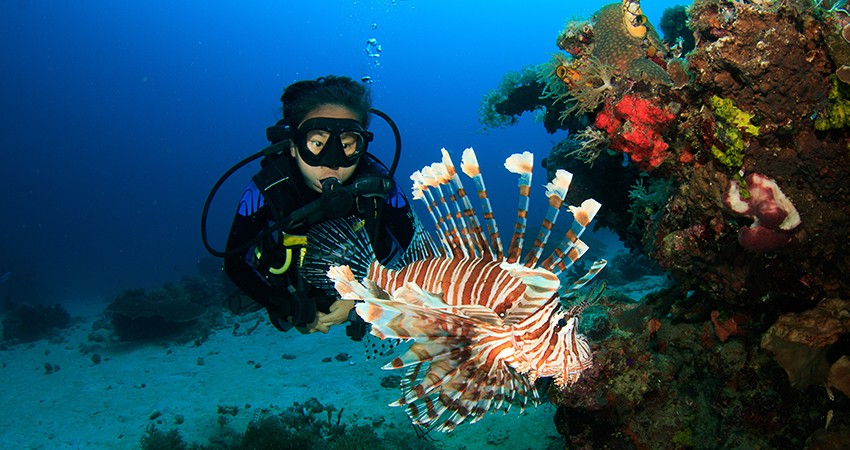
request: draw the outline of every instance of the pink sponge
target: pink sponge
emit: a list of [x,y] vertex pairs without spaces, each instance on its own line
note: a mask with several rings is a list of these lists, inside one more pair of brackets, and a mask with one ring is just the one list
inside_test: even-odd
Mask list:
[[733,211],[741,215],[754,219],[752,224],[739,230],[738,238],[740,245],[750,250],[759,251],[775,250],[797,242],[793,231],[801,224],[800,216],[792,203],[784,194],[773,179],[761,174],[754,173],[748,175],[745,179],[749,198],[744,199],[739,191],[738,184],[735,180],[730,181],[729,188],[723,198],[724,203]]

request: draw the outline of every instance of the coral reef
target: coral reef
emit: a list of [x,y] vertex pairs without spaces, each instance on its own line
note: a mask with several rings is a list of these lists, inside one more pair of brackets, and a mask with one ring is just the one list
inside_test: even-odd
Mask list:
[[2,341],[10,343],[24,343],[52,337],[60,330],[70,326],[71,320],[69,312],[60,304],[50,306],[38,305],[34,306],[24,305],[19,305],[7,312],[2,322]]
[[[850,17],[840,3],[794,0],[781,2],[700,0],[671,12],[662,22],[669,53],[640,12],[636,0],[601,7],[593,19],[570,23],[555,41],[564,54],[557,54],[540,80],[544,85],[539,102],[560,112],[560,128],[572,131],[543,162],[549,173],[563,167],[583,179],[600,181],[590,188],[605,205],[596,223],[611,228],[631,250],[649,256],[673,279],[674,287],[636,303],[608,298],[609,318],[592,317],[597,365],[569,392],[548,389],[553,402],[559,405],[555,423],[575,448],[806,448],[850,441],[850,398],[850,332],[845,323],[850,311],[850,180]],[[693,49],[687,52],[684,34],[694,36]],[[678,27],[687,13],[687,32]]]
[[[845,86],[834,74],[846,48],[834,42],[850,19],[836,18],[837,12],[803,2],[776,4],[727,3],[708,0],[695,3],[689,10],[689,26],[697,36],[694,49],[680,58],[664,59],[663,43],[658,45],[651,28],[638,40],[623,23],[626,10],[616,3],[602,8],[593,19],[568,25],[556,41],[568,56],[558,55],[541,81],[546,82],[540,99],[572,119],[560,125],[575,131],[563,145],[559,143],[545,163],[548,170],[569,166],[572,157],[597,165],[610,157],[610,150],[625,152],[634,168],[675,187],[671,196],[639,237],[621,205],[633,215],[642,210],[636,198],[614,201],[615,212],[601,211],[600,224],[611,227],[629,247],[647,252],[688,289],[697,289],[713,294],[718,301],[744,305],[757,299],[802,296],[811,304],[822,295],[849,291],[850,265],[848,194],[841,181],[849,175],[848,128],[842,125]],[[757,173],[773,180],[797,211],[802,223],[791,235],[766,234],[750,240],[750,231],[743,230],[739,214],[722,202],[733,181],[747,195],[744,177]],[[634,185],[634,173],[616,167],[613,157],[603,186],[594,186],[594,192]],[[671,83],[642,79],[627,69],[637,60],[665,67]],[[587,67],[610,68],[610,78],[592,77]],[[769,252],[788,248],[792,240],[798,245],[778,259]],[[758,235],[766,229],[757,225],[749,228]],[[741,253],[758,246],[762,254]],[[785,241],[766,244],[768,236]],[[592,92],[605,85],[604,96]]]
[[[832,347],[844,335],[850,332],[850,301],[835,299],[824,299],[815,308],[799,313],[790,313],[780,316],[764,335],[761,342],[761,347],[774,354],[777,361],[785,370],[792,386],[797,388],[813,385],[821,385],[826,383],[832,365],[827,356]],[[844,367],[845,355],[841,361],[838,370]]]

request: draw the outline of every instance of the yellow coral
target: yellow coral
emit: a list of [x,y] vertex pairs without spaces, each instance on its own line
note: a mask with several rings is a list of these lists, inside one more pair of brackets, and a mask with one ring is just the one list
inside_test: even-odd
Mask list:
[[711,96],[710,103],[715,115],[724,122],[729,125],[733,126],[746,133],[755,136],[759,136],[759,128],[750,122],[755,115],[747,113],[736,107],[734,103],[731,99],[723,98],[716,96]]
[[850,86],[843,83],[839,83],[837,78],[833,75],[831,78],[831,86],[829,94],[829,106],[821,113],[817,115],[814,124],[816,129],[822,131],[833,129],[838,129],[850,126]]
[[721,98],[717,96],[713,96],[708,100],[717,118],[715,129],[715,136],[723,145],[723,149],[713,145],[711,149],[712,154],[719,162],[732,169],[737,169],[742,166],[746,147],[744,134],[758,136],[760,128],[750,123],[754,115],[745,112],[735,106],[734,102],[730,99]]

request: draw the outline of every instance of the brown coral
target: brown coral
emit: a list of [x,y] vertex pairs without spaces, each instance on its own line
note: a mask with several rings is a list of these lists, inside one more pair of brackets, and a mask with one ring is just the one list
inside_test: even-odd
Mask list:
[[777,361],[787,373],[792,386],[799,388],[810,385],[824,383],[831,368],[826,356],[830,346],[839,340],[840,336],[850,332],[850,301],[834,298],[823,300],[813,309],[800,313],[790,313],[780,316],[762,338],[761,347],[773,353]]

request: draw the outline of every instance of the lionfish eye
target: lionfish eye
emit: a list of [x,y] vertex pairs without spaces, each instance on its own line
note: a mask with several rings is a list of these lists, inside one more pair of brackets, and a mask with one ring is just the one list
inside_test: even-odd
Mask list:
[[564,327],[567,324],[567,320],[565,318],[561,318],[557,323],[557,327],[560,328]]

